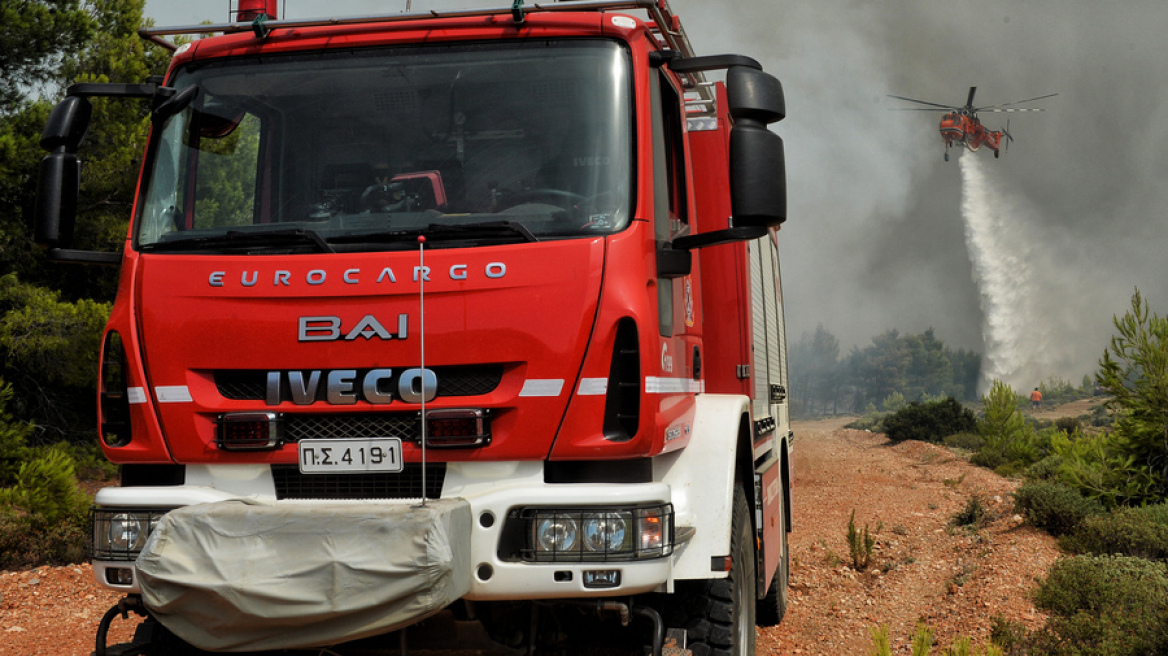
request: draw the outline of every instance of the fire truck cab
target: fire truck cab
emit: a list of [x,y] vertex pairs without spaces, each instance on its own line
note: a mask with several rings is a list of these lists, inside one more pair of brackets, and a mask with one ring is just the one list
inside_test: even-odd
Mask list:
[[[240,2],[239,20],[224,24],[142,29],[141,35],[175,51],[166,77],[139,83],[73,85],[44,128],[36,239],[58,260],[120,265],[120,289],[105,333],[98,395],[101,449],[121,468],[121,484],[96,494],[93,565],[98,584],[128,595],[99,626],[98,654],[113,616],[131,609],[145,617],[133,652],[281,650],[328,646],[405,631],[440,613],[479,623],[498,644],[533,649],[585,614],[629,627],[609,639],[661,653],[666,643],[698,653],[753,654],[755,625],[778,623],[785,609],[791,516],[786,358],[777,241],[786,210],[783,144],[768,127],[786,114],[781,84],[747,56],[697,56],[665,0],[603,0],[313,20],[278,19],[274,2]],[[72,250],[82,143],[94,96],[134,97],[152,103],[151,126],[129,231],[120,253]],[[164,36],[213,34],[175,47]],[[610,634],[568,634],[578,645]]]

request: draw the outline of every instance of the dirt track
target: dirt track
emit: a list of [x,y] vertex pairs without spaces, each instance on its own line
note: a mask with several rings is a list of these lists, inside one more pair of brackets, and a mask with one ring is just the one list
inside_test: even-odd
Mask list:
[[[795,531],[792,535],[792,606],[780,627],[759,630],[758,654],[865,654],[870,643],[869,626],[889,624],[899,653],[908,653],[907,640],[919,620],[936,629],[937,646],[946,647],[960,634],[984,640],[996,615],[1034,627],[1044,620],[1028,600],[1036,576],[1042,576],[1058,554],[1052,539],[1015,518],[1009,494],[1018,483],[973,466],[942,448],[913,441],[893,446],[881,435],[843,429],[843,419],[797,423],[793,471]],[[97,622],[118,597],[95,586],[88,565],[0,573],[0,656],[55,655],[88,656]],[[848,519],[854,508],[858,526],[867,524],[877,539],[871,568],[863,573],[852,570],[845,537]],[[978,494],[997,519],[976,532],[948,527],[951,517]],[[110,642],[128,640],[134,617],[128,622],[117,621]],[[1045,409],[1041,415],[1062,416],[1058,410]]]
[[[956,636],[970,636],[976,643],[987,638],[995,615],[1035,628],[1045,620],[1028,599],[1036,577],[1043,575],[1058,554],[1052,537],[1023,524],[1013,513],[1010,493],[1018,484],[970,464],[942,448],[917,441],[893,445],[881,435],[841,428],[846,419],[797,423],[793,475],[795,510],[791,579],[793,603],[784,622],[776,628],[759,630],[759,654],[866,654],[871,644],[870,626],[890,624],[896,653],[909,653],[908,638],[920,620],[934,628],[937,646],[947,648]],[[853,508],[860,528],[867,524],[877,538],[871,567],[863,573],[851,568],[846,536],[848,521]],[[980,496],[996,520],[976,532],[949,527],[950,520],[975,495]]]

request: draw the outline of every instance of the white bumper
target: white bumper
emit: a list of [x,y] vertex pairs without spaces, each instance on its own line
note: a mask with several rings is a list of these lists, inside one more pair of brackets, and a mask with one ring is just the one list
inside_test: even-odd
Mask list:
[[[684,551],[684,545],[672,556],[601,563],[591,562],[523,562],[500,556],[499,545],[508,516],[513,510],[531,507],[625,507],[672,503],[670,486],[664,483],[622,484],[545,484],[542,462],[448,463],[441,498],[463,500],[468,503],[472,514],[468,534],[451,538],[469,540],[469,554],[470,588],[465,598],[477,600],[516,600],[630,595],[657,590],[672,590],[673,560]],[[169,509],[197,504],[243,499],[278,505],[303,505],[320,502],[277,501],[270,468],[263,466],[188,466],[185,486],[106,488],[98,492],[95,502],[100,508]],[[93,564],[96,581],[105,587],[128,593],[141,593],[136,563],[96,560]],[[583,574],[590,570],[619,570],[620,584],[614,587],[586,588]],[[112,583],[117,578],[106,573],[110,569],[129,570],[131,579],[128,583]],[[381,503],[362,500],[352,504],[382,503],[395,506],[417,504],[417,500],[387,500]]]

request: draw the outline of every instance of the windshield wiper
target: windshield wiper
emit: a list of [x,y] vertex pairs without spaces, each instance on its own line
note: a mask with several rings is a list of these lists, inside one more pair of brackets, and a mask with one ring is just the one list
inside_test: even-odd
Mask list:
[[209,249],[226,249],[264,247],[279,247],[313,245],[320,252],[332,253],[336,251],[317,233],[311,229],[296,228],[290,229],[255,231],[230,230],[220,235],[184,238],[159,242],[142,246],[141,251],[148,252],[179,251]]
[[448,239],[478,239],[501,236],[517,236],[528,242],[536,242],[540,240],[522,223],[511,221],[492,221],[487,222],[464,224],[440,224],[432,223],[422,228],[331,236],[328,241],[332,243],[349,243],[377,241],[401,241],[423,236],[429,239],[443,240]]

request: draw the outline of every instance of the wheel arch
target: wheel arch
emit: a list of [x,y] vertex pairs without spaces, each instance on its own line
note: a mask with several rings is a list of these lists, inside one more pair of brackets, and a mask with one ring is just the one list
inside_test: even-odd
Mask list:
[[686,448],[654,458],[654,479],[670,484],[678,533],[694,528],[692,537],[677,546],[673,558],[673,579],[678,580],[724,578],[726,571],[714,571],[712,559],[730,555],[734,485],[741,483],[748,496],[748,504],[753,504],[752,464],[748,397],[743,396],[704,394],[698,396],[692,435]]

